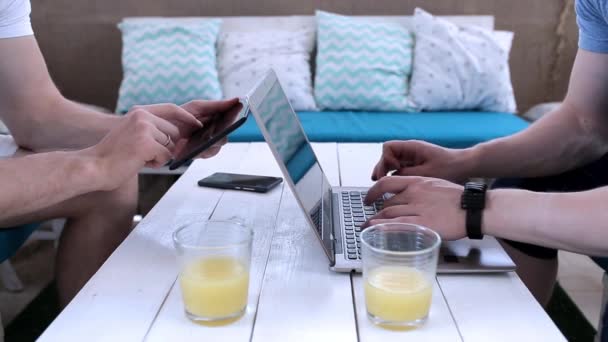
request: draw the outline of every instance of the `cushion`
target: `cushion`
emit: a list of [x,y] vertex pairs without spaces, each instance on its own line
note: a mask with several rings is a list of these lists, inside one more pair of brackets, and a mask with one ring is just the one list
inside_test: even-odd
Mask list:
[[36,223],[32,223],[34,224],[29,224],[12,228],[6,228],[0,229],[0,263],[12,257],[15,253],[27,239],[41,224]]
[[218,49],[218,71],[224,95],[228,98],[244,96],[270,68],[274,69],[294,109],[299,110],[317,110],[313,94],[310,60],[314,44],[315,32],[311,30],[285,31],[265,30],[267,31],[240,32],[236,31],[220,34]]
[[410,32],[404,27],[396,23],[371,21],[317,11],[317,50],[315,81],[315,98],[320,109],[335,110],[406,111],[410,110],[407,99],[408,86],[407,81],[411,71],[412,39]]
[[444,110],[472,110],[506,112],[516,112],[516,106],[510,76],[508,60],[513,33],[501,31],[497,32],[474,26],[460,27],[443,19],[435,17],[417,7],[414,16],[414,28],[416,40],[412,76],[410,86],[410,100],[418,109],[431,111]]
[[[469,147],[481,142],[513,134],[527,127],[529,123],[514,114],[490,112],[424,112],[420,113],[386,112],[298,112],[298,116],[310,140],[317,142],[384,142],[390,140],[403,140],[412,139],[423,140],[446,147],[457,148]],[[265,141],[254,120],[251,116],[244,125],[228,137],[231,142]]]
[[141,105],[166,102],[180,104],[196,99],[216,100],[223,97],[216,69],[216,50],[215,46],[221,22],[220,20],[208,20],[174,21],[165,18],[141,20],[133,19],[123,21],[119,26],[123,34],[123,50],[122,59],[124,76],[120,88],[117,112],[125,113],[134,105]]

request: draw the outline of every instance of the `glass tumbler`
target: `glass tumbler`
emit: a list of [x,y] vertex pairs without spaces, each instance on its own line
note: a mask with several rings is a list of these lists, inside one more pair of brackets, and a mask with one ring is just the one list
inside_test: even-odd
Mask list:
[[179,279],[186,316],[190,319],[197,322],[216,322],[233,320],[241,316],[246,311],[249,282],[249,273],[253,235],[252,230],[239,222],[231,221],[197,221],[185,224],[174,232],[173,239],[178,258],[179,272]]
[[418,225],[397,223],[373,225],[361,233],[362,249],[362,256],[365,300],[368,318],[375,324],[391,328],[418,327],[426,321],[430,308],[433,286],[435,279],[439,247],[441,243],[441,237],[433,230]]

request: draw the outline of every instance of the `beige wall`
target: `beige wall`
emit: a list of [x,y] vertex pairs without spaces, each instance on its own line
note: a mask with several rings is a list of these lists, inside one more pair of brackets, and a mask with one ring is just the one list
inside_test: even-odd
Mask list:
[[32,18],[37,37],[54,80],[66,96],[73,99],[112,108],[115,104],[121,77],[120,54],[121,42],[116,23],[125,16],[211,16],[312,14],[316,8],[345,14],[366,15],[409,15],[417,5],[437,15],[458,15],[487,14],[496,16],[496,29],[512,30],[516,33],[511,56],[512,76],[519,108],[524,110],[539,102],[560,100],[565,93],[570,70],[576,50],[577,33],[573,7],[574,0],[289,0],[72,0],[32,0],[33,9]]

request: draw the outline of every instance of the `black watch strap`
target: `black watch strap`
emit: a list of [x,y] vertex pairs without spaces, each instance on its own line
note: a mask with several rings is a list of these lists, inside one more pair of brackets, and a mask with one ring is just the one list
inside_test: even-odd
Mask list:
[[471,239],[483,239],[482,228],[482,216],[485,205],[487,186],[485,183],[477,182],[466,182],[461,199],[461,208],[466,211],[466,223],[465,221],[467,236]]

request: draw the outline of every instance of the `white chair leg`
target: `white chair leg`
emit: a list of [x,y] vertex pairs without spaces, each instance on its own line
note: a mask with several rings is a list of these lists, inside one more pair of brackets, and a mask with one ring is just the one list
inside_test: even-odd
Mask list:
[[67,220],[63,218],[59,219],[55,219],[51,222],[52,230],[55,235],[54,244],[55,249],[57,249],[60,237],[64,227]]
[[61,218],[59,219],[54,219],[50,221],[51,230],[35,230],[30,237],[31,240],[52,240],[55,248],[58,248],[59,239],[64,226],[67,219]]
[[9,260],[0,263],[0,283],[9,291],[18,292],[23,290],[23,285],[14,269],[11,264]]

